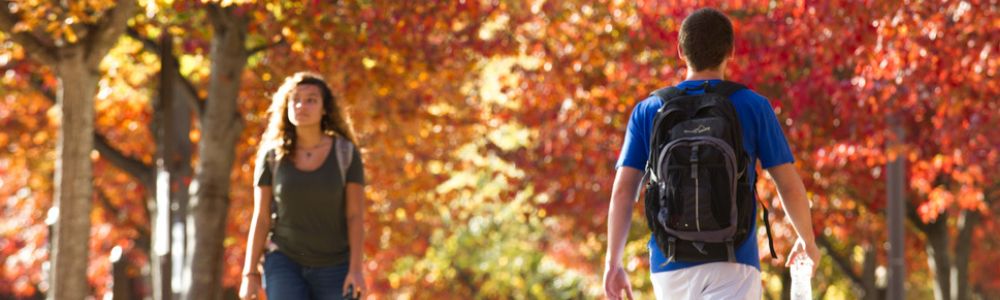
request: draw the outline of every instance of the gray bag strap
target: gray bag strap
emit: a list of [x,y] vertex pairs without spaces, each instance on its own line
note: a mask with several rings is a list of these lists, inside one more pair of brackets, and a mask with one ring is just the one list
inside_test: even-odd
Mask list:
[[277,172],[278,162],[276,158],[276,153],[274,149],[270,149],[272,150],[268,150],[265,154],[265,158],[266,162],[267,163],[270,170],[269,171],[271,174],[272,182],[272,186],[273,184],[276,172]]
[[[336,137],[334,144],[334,153],[338,162],[342,185],[346,187],[346,178],[347,172],[353,159],[353,155],[354,145],[348,140],[342,137]],[[271,150],[266,153],[266,161],[269,165],[272,176],[272,179],[277,170],[278,164],[274,150]]]
[[340,173],[341,175],[342,185],[346,187],[347,180],[346,179],[347,172],[353,160],[353,155],[354,145],[348,140],[339,136],[335,138],[335,153],[339,166]]
[[[346,178],[347,172],[353,159],[353,155],[354,145],[348,140],[342,137],[336,137],[334,143],[334,154],[338,162],[342,185],[346,187]],[[266,153],[266,160],[269,165],[273,177],[277,170],[278,164],[274,150],[271,150]]]
[[[268,230],[267,237],[265,241],[265,251],[272,251],[277,249],[277,245],[272,240],[274,229],[276,226],[278,217],[277,210],[278,210],[276,201],[274,199],[273,193],[270,202],[270,217],[271,221]],[[278,161],[276,158],[276,150],[272,148],[265,153],[265,162],[270,169],[271,178],[272,186],[273,187],[276,180]],[[272,194],[275,190],[272,188]]]

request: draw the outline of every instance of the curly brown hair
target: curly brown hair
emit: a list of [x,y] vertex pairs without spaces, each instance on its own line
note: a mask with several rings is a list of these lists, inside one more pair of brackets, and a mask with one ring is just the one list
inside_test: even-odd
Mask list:
[[310,72],[298,72],[286,78],[274,94],[268,112],[268,123],[262,138],[260,150],[264,153],[273,149],[278,160],[286,155],[294,155],[297,140],[294,126],[288,118],[288,97],[297,86],[304,85],[313,85],[318,87],[321,92],[323,111],[323,117],[320,122],[321,130],[326,136],[341,136],[357,145],[355,137],[350,121],[344,112],[343,106],[337,100],[327,82],[318,74]]

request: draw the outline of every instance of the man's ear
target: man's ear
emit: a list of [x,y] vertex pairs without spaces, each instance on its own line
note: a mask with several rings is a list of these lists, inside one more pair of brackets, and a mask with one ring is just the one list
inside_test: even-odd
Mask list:
[[677,51],[679,58],[686,61],[687,60],[684,53],[683,49],[678,43],[677,50]]

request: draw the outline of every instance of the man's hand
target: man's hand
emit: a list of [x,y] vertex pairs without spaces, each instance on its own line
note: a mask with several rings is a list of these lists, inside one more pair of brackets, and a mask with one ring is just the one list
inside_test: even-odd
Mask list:
[[796,232],[799,236],[787,258],[786,267],[790,266],[799,255],[807,255],[813,262],[813,272],[820,262],[820,253],[815,243],[814,233],[810,209],[810,204],[806,196],[806,192],[801,179],[792,163],[781,164],[767,169],[776,184],[783,207]]
[[[606,266],[603,280],[607,299],[622,299],[626,295],[628,300],[633,298],[627,275],[621,265],[622,256],[631,224],[633,207],[643,175],[641,170],[630,167],[622,167],[617,170],[614,184],[612,188],[612,198],[609,204],[608,223],[608,239],[606,253]],[[622,290],[626,291],[624,296]]]
[[787,258],[785,266],[790,267],[794,263],[796,258],[801,255],[806,255],[812,260],[813,264],[813,272],[814,274],[821,258],[820,256],[820,252],[817,246],[814,241],[809,243],[805,242],[802,238],[798,238],[795,243]]
[[[607,264],[606,267],[603,279],[606,298],[614,300],[625,299],[623,296],[627,297],[627,299],[632,300],[633,298],[631,287],[627,274],[620,264]],[[622,293],[624,289],[624,295]]]

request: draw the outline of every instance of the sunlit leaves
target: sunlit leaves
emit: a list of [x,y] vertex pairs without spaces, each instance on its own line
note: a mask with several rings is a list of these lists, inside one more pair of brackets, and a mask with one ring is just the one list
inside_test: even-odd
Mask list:
[[[997,83],[980,74],[996,74],[995,46],[985,41],[997,39],[995,31],[981,31],[998,11],[981,3],[970,6],[958,17],[960,3],[936,4],[926,3],[908,9],[891,3],[872,3],[865,6],[838,1],[815,4],[746,1],[715,3],[733,18],[737,33],[735,60],[730,64],[728,78],[748,84],[771,101],[786,132],[810,190],[821,233],[860,244],[877,242],[880,231],[885,200],[885,164],[890,156],[902,155],[911,161],[910,182],[927,186],[912,198],[926,220],[940,213],[961,209],[988,210],[983,190],[996,183],[975,180],[984,166],[997,166],[996,143],[985,142],[995,133],[997,101],[989,101],[998,95]],[[526,181],[556,196],[550,210],[558,215],[561,210],[592,232],[603,230],[603,222],[586,223],[582,213],[604,210],[611,186],[594,184],[612,178],[608,165],[614,162],[629,108],[653,89],[675,83],[685,71],[676,57],[676,33],[681,19],[703,3],[639,2],[634,9],[614,2],[595,6],[563,2],[547,3],[538,9],[539,21],[525,23],[520,39],[528,41],[528,52],[543,61],[543,68],[522,72],[528,84],[512,88],[512,99],[524,107],[515,114],[540,133],[538,148],[527,152],[527,163]],[[906,130],[908,147],[885,148],[886,142],[893,139],[887,118],[899,115]],[[926,164],[937,156],[961,158],[963,163]],[[790,236],[779,224],[779,250]],[[777,204],[774,192],[761,194],[769,204]],[[599,119],[610,126],[592,127]],[[958,26],[945,26],[938,22],[957,22]],[[924,251],[920,245],[911,251]]]
[[76,43],[90,33],[87,28],[98,22],[104,15],[103,13],[115,5],[115,1],[99,0],[84,0],[80,1],[70,1],[60,4],[50,1],[12,1],[9,6],[5,8],[20,16],[21,20],[14,28],[14,32],[31,31],[47,36],[51,36],[57,46]]
[[54,171],[54,154],[56,127],[47,115],[52,103],[35,93],[20,93],[11,85],[1,88],[6,95],[0,101],[0,126],[3,130],[0,134],[0,154],[0,210],[4,216],[0,226],[0,256],[4,258],[0,271],[0,292],[16,295],[28,296],[36,292],[42,279],[41,265],[49,257],[48,244],[49,233],[45,221],[47,208],[51,206],[52,188],[51,177]]
[[[288,73],[309,69],[324,75],[349,113],[364,151],[369,200],[365,265],[377,296],[473,296],[476,289],[487,295],[575,295],[550,282],[584,285],[585,295],[595,296],[604,256],[606,211],[615,163],[631,108],[651,91],[683,79],[686,69],[676,55],[677,31],[684,16],[703,4],[719,7],[733,18],[738,40],[727,78],[747,84],[770,100],[786,132],[809,190],[818,233],[837,241],[835,247],[851,254],[865,247],[883,247],[886,161],[899,154],[908,161],[909,198],[922,221],[951,220],[962,210],[984,213],[981,227],[972,233],[976,242],[970,279],[991,294],[1000,290],[1000,281],[987,272],[998,263],[996,229],[998,149],[998,55],[997,8],[981,1],[919,3],[831,1],[816,3],[769,1],[461,1],[412,3],[405,1],[213,1],[233,8],[250,18],[246,48],[264,47],[249,59],[239,102],[245,129],[235,150],[223,285],[237,285],[252,202],[252,170],[270,96]],[[0,46],[2,97],[0,104],[0,178],[5,222],[1,222],[0,257],[18,257],[0,282],[0,292],[26,295],[39,284],[44,244],[44,208],[50,207],[54,127],[50,102],[34,89],[53,90],[57,81],[42,68],[25,61],[21,47],[4,41]],[[135,40],[124,38],[100,67],[106,74],[98,88],[96,129],[125,153],[151,164],[155,149],[149,129],[159,58]],[[212,29],[206,19],[205,1],[145,1],[131,26],[155,42],[164,31],[171,32],[181,70],[205,99]],[[95,205],[95,234],[103,240],[92,245],[95,287],[107,279],[105,254],[116,244],[132,250],[148,219],[142,208],[144,188],[99,158],[95,166],[95,189],[115,210]],[[28,20],[18,28],[68,41],[89,19],[82,17],[65,22],[78,12],[109,7],[113,1],[73,1],[67,8],[21,0],[17,12]],[[637,208],[625,264],[637,289],[649,289],[645,225]],[[758,194],[772,209],[778,253],[788,249],[792,235],[772,184],[762,180]],[[894,138],[888,117],[896,117],[906,133],[904,146],[886,148]],[[826,264],[821,270],[840,294],[847,285],[838,270]],[[926,261],[924,240],[909,239],[910,261]],[[924,265],[914,263],[912,283],[932,278]],[[765,266],[765,278],[778,278],[777,269]],[[30,227],[15,233],[11,223]],[[26,260],[19,249],[33,249]],[[200,140],[197,124],[191,136]],[[517,264],[534,272],[514,270]],[[454,286],[451,280],[469,280]]]

